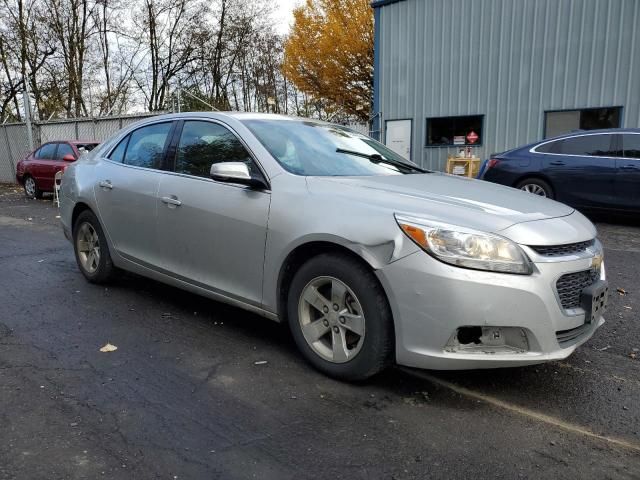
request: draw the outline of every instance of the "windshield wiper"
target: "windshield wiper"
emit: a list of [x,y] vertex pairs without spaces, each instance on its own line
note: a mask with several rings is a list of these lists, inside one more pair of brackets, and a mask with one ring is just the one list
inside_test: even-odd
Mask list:
[[388,159],[384,157],[379,153],[369,154],[362,152],[347,150],[348,149],[337,148],[336,151],[337,153],[341,153],[358,156],[367,159],[373,163],[377,164],[384,163],[398,167],[406,170],[419,172],[422,173],[432,173],[429,171],[421,168],[408,163],[405,163],[400,161]]

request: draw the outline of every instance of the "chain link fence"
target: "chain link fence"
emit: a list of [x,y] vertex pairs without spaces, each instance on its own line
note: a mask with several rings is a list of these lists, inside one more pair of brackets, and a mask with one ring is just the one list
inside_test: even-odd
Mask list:
[[[147,113],[145,114],[96,118],[67,119],[48,122],[36,122],[32,124],[33,142],[33,150],[46,142],[58,140],[81,140],[102,142],[126,126],[139,120],[155,115]],[[0,124],[0,182],[9,183],[16,181],[15,174],[17,162],[26,156],[31,150],[28,139],[28,132],[26,123]]]

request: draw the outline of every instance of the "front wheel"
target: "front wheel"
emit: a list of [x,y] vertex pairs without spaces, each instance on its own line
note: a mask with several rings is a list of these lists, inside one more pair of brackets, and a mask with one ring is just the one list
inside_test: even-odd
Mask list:
[[519,182],[516,188],[518,188],[529,193],[548,198],[553,199],[554,195],[552,187],[545,181],[537,178],[528,178],[530,179],[525,179]]
[[366,379],[381,371],[390,364],[393,358],[394,339],[392,317],[386,297],[378,281],[368,268],[360,262],[346,255],[338,254],[322,254],[307,261],[294,276],[288,295],[288,312],[289,325],[296,344],[306,359],[316,368],[326,374],[338,379],[354,381]]
[[115,273],[115,268],[112,262],[109,250],[104,233],[98,220],[94,213],[89,210],[85,210],[79,215],[74,224],[73,231],[73,241],[76,260],[80,271],[89,282],[98,284],[107,282],[112,279]]
[[34,178],[30,176],[26,176],[24,183],[24,187],[25,195],[29,198],[33,198],[40,199],[43,197],[43,193],[38,187],[36,182]]

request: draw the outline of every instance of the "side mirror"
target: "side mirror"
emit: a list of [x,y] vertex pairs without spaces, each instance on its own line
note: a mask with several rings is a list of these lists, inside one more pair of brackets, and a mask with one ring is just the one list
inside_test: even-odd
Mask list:
[[212,164],[210,171],[210,175],[212,179],[219,181],[231,183],[235,183],[249,186],[253,188],[266,188],[267,186],[263,180],[252,176],[247,165],[242,162],[222,162]]
[[68,162],[74,162],[76,159],[73,155],[69,154],[67,154],[62,157],[63,161]]

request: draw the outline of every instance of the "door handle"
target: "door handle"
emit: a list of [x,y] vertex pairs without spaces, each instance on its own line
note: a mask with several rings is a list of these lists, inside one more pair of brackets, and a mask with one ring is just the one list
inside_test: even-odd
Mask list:
[[169,206],[176,206],[176,207],[181,205],[181,201],[176,198],[178,197],[172,196],[166,196],[161,198],[162,202],[168,205]]
[[565,162],[561,161],[554,161],[550,162],[550,165],[559,166],[561,166],[565,165]]
[[110,180],[107,180],[99,182],[99,186],[102,188],[109,189],[109,190],[113,189],[113,186]]

